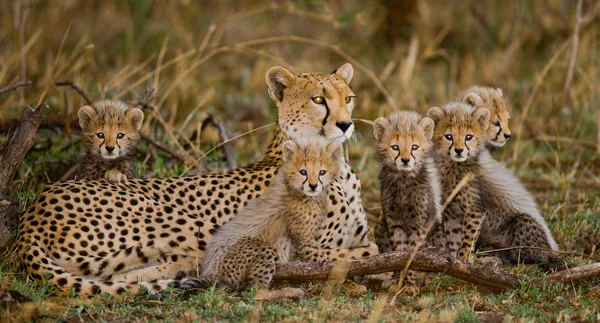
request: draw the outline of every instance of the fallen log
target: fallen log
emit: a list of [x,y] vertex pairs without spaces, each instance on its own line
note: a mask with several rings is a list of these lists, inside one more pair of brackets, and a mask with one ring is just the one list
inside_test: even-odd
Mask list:
[[600,278],[600,262],[595,263],[577,267],[568,269],[547,275],[546,278],[547,280],[560,282],[567,283],[575,282],[585,280],[589,280],[595,278]]
[[[419,271],[443,273],[459,279],[495,290],[503,290],[512,289],[520,286],[522,281],[527,278],[508,273],[498,267],[482,264],[472,264],[463,262],[451,257],[438,254],[427,249],[423,249],[416,253],[410,268]],[[411,252],[399,251],[395,252],[377,255],[356,259],[348,260],[348,276],[360,276],[402,270],[411,257]],[[320,264],[297,262],[291,262],[279,266],[273,278],[275,280],[302,281],[326,279],[336,262]],[[531,284],[541,286],[539,281],[535,281]]]

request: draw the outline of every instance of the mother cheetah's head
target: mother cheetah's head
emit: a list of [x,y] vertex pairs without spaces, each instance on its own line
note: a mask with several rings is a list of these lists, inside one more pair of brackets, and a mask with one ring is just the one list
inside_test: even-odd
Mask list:
[[278,109],[278,123],[281,130],[291,139],[304,138],[314,136],[321,136],[337,142],[342,142],[350,138],[354,130],[354,125],[351,119],[351,113],[354,107],[354,92],[350,89],[349,84],[353,76],[353,65],[346,63],[331,74],[312,73],[294,75],[285,68],[276,66],[269,69],[266,74],[266,80],[270,97],[276,102]]

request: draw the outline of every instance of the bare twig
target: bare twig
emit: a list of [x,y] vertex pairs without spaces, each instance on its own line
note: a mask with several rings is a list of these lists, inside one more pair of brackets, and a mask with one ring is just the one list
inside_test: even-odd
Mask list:
[[202,131],[208,124],[212,124],[218,128],[220,140],[223,145],[223,149],[226,156],[227,161],[229,169],[237,169],[237,164],[231,150],[231,144],[227,141],[229,140],[226,132],[225,128],[218,118],[212,114],[208,114],[207,118],[202,122],[201,127]]
[[150,102],[154,99],[153,94],[153,92],[156,90],[153,88],[148,88],[140,99],[137,105],[135,106],[140,109],[141,109],[145,108],[148,104]]
[[576,22],[573,33],[572,48],[567,75],[564,88],[565,93],[568,94],[572,86],[573,77],[579,48],[580,36],[581,28],[587,24],[593,21],[600,12],[600,1],[597,1],[594,7],[586,16],[582,16],[583,0],[578,0],[576,11]]
[[20,81],[16,83],[0,88],[0,95],[1,95],[12,90],[22,87],[28,86],[32,84],[32,81],[26,80],[28,81]]
[[141,137],[149,143],[169,154],[173,157],[185,164],[186,162],[186,158],[182,155],[176,151],[175,151],[169,147],[159,142],[153,138],[146,134],[142,133],[141,132]]
[[69,86],[75,90],[84,98],[87,103],[88,104],[92,104],[92,100],[88,94],[80,87],[75,84],[74,82],[70,81],[66,80],[68,81],[55,81],[55,85],[58,86]]
[[59,180],[62,181],[70,180],[70,179],[74,178],[75,174],[78,172],[82,165],[82,163],[78,162],[73,165],[63,174]]
[[545,279],[552,281],[556,281],[566,283],[584,280],[587,280],[600,277],[600,262],[582,266],[561,271],[547,275]]
[[27,153],[34,144],[37,137],[37,130],[42,120],[43,115],[49,107],[44,101],[35,110],[28,106],[25,109],[23,118],[19,129],[13,137],[8,143],[0,161],[1,166],[0,171],[0,199],[4,189],[12,179],[20,166]]
[[[506,272],[499,268],[492,266],[480,264],[471,264],[463,262],[451,257],[447,257],[436,253],[431,248],[419,250],[413,257],[411,268],[419,271],[444,273],[453,277],[489,288],[498,290],[512,289],[520,286],[523,278]],[[405,267],[411,257],[411,252],[405,251],[386,253],[358,259],[348,260],[348,277],[361,276],[398,270]],[[273,278],[275,280],[301,281],[326,279],[336,262],[331,262],[323,264],[293,262],[278,266],[277,270]],[[537,285],[539,281],[533,281],[532,284]]]

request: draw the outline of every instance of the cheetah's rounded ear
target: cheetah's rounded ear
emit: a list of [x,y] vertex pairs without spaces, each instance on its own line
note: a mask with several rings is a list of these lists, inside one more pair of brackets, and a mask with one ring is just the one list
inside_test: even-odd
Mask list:
[[139,131],[141,129],[144,117],[144,114],[142,110],[138,108],[131,108],[125,112],[125,116],[129,119],[132,126],[135,130],[135,131]]
[[419,126],[423,131],[427,139],[431,139],[433,137],[434,131],[434,127],[435,123],[434,122],[431,118],[425,117],[420,120],[418,124]]
[[473,92],[469,92],[463,97],[462,102],[470,105],[474,107],[478,107],[482,106],[483,102],[483,99],[477,93]]
[[332,159],[337,161],[341,161],[343,157],[343,148],[342,143],[338,142],[332,142],[327,145],[326,149],[326,153],[332,156]]
[[276,66],[269,69],[266,74],[265,78],[268,86],[268,91],[269,95],[274,101],[279,102],[283,100],[283,94],[285,89],[291,85],[292,85],[295,80],[294,76],[291,72],[284,68],[279,66]]
[[433,107],[429,109],[427,113],[427,117],[431,118],[435,123],[438,123],[444,118],[445,114],[443,110],[441,108],[437,107]]
[[483,131],[486,131],[489,125],[490,116],[490,112],[488,109],[484,108],[479,108],[473,112],[473,116],[477,122],[480,127],[481,127]]
[[84,131],[88,129],[88,125],[89,126],[91,121],[97,114],[96,110],[90,106],[84,106],[79,109],[78,113],[78,117],[80,126]]
[[353,67],[350,63],[346,63],[337,69],[334,73],[335,74],[339,76],[345,80],[348,85],[351,81],[353,76]]
[[292,140],[288,140],[283,143],[282,150],[282,157],[284,162],[289,162],[292,158],[297,152],[299,148],[297,144],[293,141]]
[[373,124],[374,132],[374,136],[376,140],[381,140],[384,134],[386,129],[390,127],[390,123],[388,119],[384,117],[380,117],[375,120]]

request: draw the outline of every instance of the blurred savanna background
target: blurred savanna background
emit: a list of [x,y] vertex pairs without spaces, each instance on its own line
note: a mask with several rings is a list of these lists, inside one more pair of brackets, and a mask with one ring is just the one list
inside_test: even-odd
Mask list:
[[[402,108],[424,113],[432,106],[441,106],[471,85],[501,87],[512,109],[511,129],[514,135],[505,147],[492,149],[493,156],[512,169],[534,195],[564,253],[565,262],[570,266],[599,261],[600,215],[600,0],[479,1],[395,0],[273,1],[74,1],[0,0],[0,147],[4,146],[14,133],[26,105],[34,107],[44,100],[50,107],[36,142],[5,194],[24,208],[46,184],[69,178],[77,167],[81,144],[76,111],[87,102],[81,92],[93,100],[109,98],[136,104],[148,88],[155,88],[153,102],[145,112],[144,137],[136,154],[136,175],[161,177],[214,172],[259,160],[275,129],[268,125],[276,120],[276,107],[267,94],[264,74],[270,66],[281,65],[295,72],[331,72],[344,63],[352,62],[355,72],[351,85],[358,96],[354,114],[359,135],[347,144],[349,159],[362,182],[363,201],[372,221],[377,221],[379,202],[378,166],[375,160],[371,126],[357,119],[371,120]],[[312,296],[301,301],[253,302],[252,293],[232,294],[216,289],[185,301],[170,298],[158,300],[143,296],[86,300],[50,298],[51,290],[15,273],[11,253],[7,252],[0,268],[0,289],[14,289],[35,301],[26,306],[0,307],[0,319],[35,319],[128,321],[133,320],[318,320],[409,320],[460,321],[529,319],[570,320],[600,320],[600,313],[593,303],[600,301],[598,282],[538,289],[525,287],[516,291],[492,294],[441,274],[417,296],[399,296],[394,306],[382,301],[375,290],[359,297],[340,291],[325,297],[316,286],[308,286]],[[536,266],[519,266],[513,270],[522,274],[540,275]],[[240,137],[217,149],[211,149],[227,138]],[[25,81],[25,85],[5,92],[1,89]],[[218,127],[202,122],[213,116]]]

